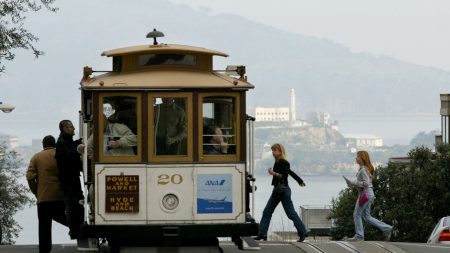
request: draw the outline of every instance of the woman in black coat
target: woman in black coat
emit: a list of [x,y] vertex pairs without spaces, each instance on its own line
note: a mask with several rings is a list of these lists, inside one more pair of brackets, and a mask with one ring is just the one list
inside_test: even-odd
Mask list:
[[[288,184],[288,175],[293,177],[301,187],[305,186],[304,181],[295,173],[291,170],[289,162],[285,158],[286,154],[283,145],[279,144],[274,144],[271,148],[275,161],[273,168],[268,168],[268,173],[273,176],[272,183],[274,189],[265,207],[259,228],[259,235],[253,239],[258,240],[267,240],[267,233],[272,215],[277,205],[281,202],[288,218],[293,221],[299,236],[298,242],[303,242],[307,234],[304,224],[296,212],[291,197],[291,190]],[[284,184],[284,189],[280,190],[278,189],[280,184]]]

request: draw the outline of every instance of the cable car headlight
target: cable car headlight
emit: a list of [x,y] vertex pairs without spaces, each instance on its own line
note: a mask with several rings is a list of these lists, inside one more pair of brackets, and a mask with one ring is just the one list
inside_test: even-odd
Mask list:
[[174,194],[173,194],[169,193],[171,194],[166,194],[162,199],[162,203],[163,207],[167,209],[168,210],[173,210],[177,208],[179,204],[179,200],[177,196]]

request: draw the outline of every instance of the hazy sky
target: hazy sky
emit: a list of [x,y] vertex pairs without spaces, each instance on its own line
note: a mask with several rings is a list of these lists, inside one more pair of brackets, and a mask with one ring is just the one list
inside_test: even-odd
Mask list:
[[[29,143],[29,139],[44,135],[41,129],[53,129],[48,134],[58,134],[57,124],[62,117],[77,120],[77,113],[80,101],[78,96],[72,96],[76,90],[83,64],[88,64],[99,69],[109,67],[110,61],[99,56],[100,51],[124,45],[142,44],[145,40],[142,27],[164,27],[163,22],[172,23],[167,20],[157,20],[149,14],[137,16],[137,18],[124,18],[121,22],[117,22],[119,14],[134,15],[136,8],[152,11],[155,4],[168,3],[183,4],[209,15],[232,14],[282,30],[319,38],[325,38],[339,43],[355,52],[363,52],[386,55],[407,62],[444,69],[450,72],[450,28],[450,0],[381,0],[375,1],[353,0],[309,0],[284,0],[278,1],[256,0],[135,0],[128,2],[116,0],[93,1],[89,0],[69,1],[57,0],[54,5],[61,9],[56,13],[51,13],[45,10],[29,15],[25,26],[41,39],[35,45],[47,54],[35,61],[30,51],[16,50],[17,56],[14,61],[6,63],[6,73],[0,77],[0,101],[16,105],[14,112],[8,115],[0,113],[0,131],[20,137],[21,143]],[[51,84],[56,81],[62,81],[57,85],[52,85],[52,92],[37,88],[37,84],[29,81],[30,78],[40,84]],[[186,25],[194,25],[196,21],[190,20],[185,21],[174,15],[172,21]],[[169,36],[164,42],[185,44],[190,38],[185,38],[179,42]],[[41,101],[37,105],[30,104],[31,97]],[[96,37],[100,34],[108,34],[107,39]],[[56,64],[66,58],[71,60],[60,64]],[[169,4],[163,8],[171,8],[173,4]],[[62,96],[67,96],[61,104]],[[92,38],[92,42],[85,38]]]
[[283,0],[279,1],[253,0],[169,0],[175,3],[181,3],[204,11],[211,14],[231,13],[287,31],[320,38],[326,38],[342,44],[355,52],[368,52],[374,54],[382,54],[408,62],[450,70],[450,1],[446,0],[379,0],[375,1],[359,0]]

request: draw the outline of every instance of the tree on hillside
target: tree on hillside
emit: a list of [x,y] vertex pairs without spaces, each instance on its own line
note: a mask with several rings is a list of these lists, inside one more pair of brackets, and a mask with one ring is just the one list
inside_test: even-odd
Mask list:
[[21,160],[16,152],[8,149],[4,144],[0,143],[0,225],[2,233],[2,243],[14,243],[13,238],[18,236],[19,231],[21,230],[21,226],[14,220],[14,216],[17,212],[17,211],[22,209],[33,201],[28,194],[28,188],[25,186],[19,183],[18,179],[24,177],[25,170],[20,167],[21,163]]
[[30,0],[2,0],[0,3],[0,74],[5,71],[4,61],[12,61],[15,57],[14,49],[19,49],[32,50],[32,51],[36,58],[45,53],[34,47],[33,43],[38,41],[38,38],[24,27],[24,22],[26,18],[26,13],[31,11],[36,12],[42,9],[43,6],[51,12],[56,12],[58,9],[51,6],[56,0],[40,0],[40,3]]

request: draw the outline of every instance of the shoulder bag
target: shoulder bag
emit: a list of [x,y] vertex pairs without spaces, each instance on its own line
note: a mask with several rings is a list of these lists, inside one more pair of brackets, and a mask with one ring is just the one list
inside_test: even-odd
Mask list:
[[366,191],[363,191],[363,193],[362,191],[358,200],[358,204],[361,206],[363,206],[369,199],[369,197]]
[[279,183],[275,186],[274,191],[275,195],[279,198],[280,198],[284,197],[288,189],[287,185],[285,184],[281,178],[280,177]]

